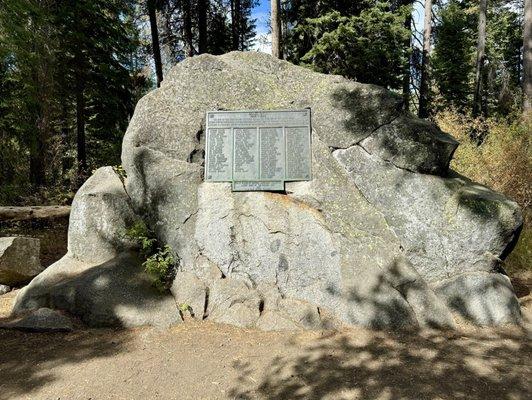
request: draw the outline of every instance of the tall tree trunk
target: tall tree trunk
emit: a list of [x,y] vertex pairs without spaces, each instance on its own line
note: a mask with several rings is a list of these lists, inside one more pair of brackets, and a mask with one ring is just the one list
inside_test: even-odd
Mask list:
[[271,0],[271,20],[272,42],[272,55],[277,58],[281,59],[283,58],[282,49],[282,43],[281,34],[282,36],[280,10],[281,6],[280,4],[280,0]]
[[432,18],[432,0],[425,0],[425,6],[423,44],[423,49],[421,71],[420,93],[419,108],[419,117],[426,118],[429,116],[428,104],[429,100],[429,75],[431,40]]
[[524,17],[523,47],[523,88],[524,98],[523,107],[525,113],[532,109],[532,0],[525,0]]
[[205,53],[207,50],[207,20],[208,0],[198,0],[198,53],[201,54]]
[[[410,90],[411,68],[411,41],[412,31],[411,27],[412,23],[412,10],[410,10],[410,13],[406,16],[404,24],[405,28],[408,32],[408,37],[405,41],[404,44],[406,55],[404,68],[403,73],[402,81],[402,85],[403,105],[404,109],[408,111],[410,107]],[[405,0],[404,5],[412,6],[413,0]]]
[[78,181],[80,183],[84,178],[87,170],[86,153],[85,119],[85,85],[84,78],[81,73],[81,69],[78,69],[75,76],[76,114],[76,126],[77,148]]
[[66,155],[66,151],[69,147],[68,143],[69,133],[69,128],[68,107],[69,103],[66,94],[63,94],[61,100],[61,148],[64,149],[63,155],[61,158],[61,177],[63,178],[67,175],[68,169],[72,166],[68,164],[68,159]]
[[482,108],[483,75],[485,56],[486,34],[486,24],[487,0],[480,0],[479,5],[478,30],[477,47],[476,69],[475,74],[475,86],[473,104],[473,116],[479,116],[481,112]]
[[232,47],[231,45],[232,50],[240,50],[240,23],[241,19],[240,14],[241,13],[240,0],[231,0],[231,19]]
[[162,65],[158,31],[157,27],[156,8],[155,0],[147,0],[147,5],[150,23],[153,56],[154,60],[156,73],[157,83],[157,87],[160,87],[163,77]]
[[[53,60],[51,53],[43,47],[33,44],[33,50],[38,56],[31,73],[32,86],[35,90],[33,100],[35,120],[35,130],[29,146],[30,156],[30,181],[33,187],[37,187],[46,185],[46,171],[47,167],[46,162],[48,144],[52,129],[51,124],[51,100],[54,94],[51,69]],[[43,26],[37,26],[38,34],[43,38],[50,38],[51,34],[50,30]]]
[[187,57],[193,57],[194,53],[192,29],[191,3],[190,0],[183,0],[183,34],[187,55]]
[[44,186],[46,183],[46,164],[45,160],[46,152],[46,146],[48,135],[49,124],[42,105],[39,105],[39,113],[36,119],[36,125],[35,136],[30,145],[30,181],[34,187]]

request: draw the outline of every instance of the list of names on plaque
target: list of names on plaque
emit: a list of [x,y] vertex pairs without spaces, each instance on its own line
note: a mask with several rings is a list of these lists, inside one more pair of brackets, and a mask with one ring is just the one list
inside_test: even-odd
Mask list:
[[206,164],[206,176],[207,180],[218,181],[231,180],[232,156],[232,140],[231,129],[208,129],[208,136],[207,157],[208,161]]
[[258,144],[257,135],[258,133],[256,128],[235,128],[233,132],[234,136],[234,159],[233,180],[256,180],[258,173]]
[[260,128],[260,180],[284,180],[284,146],[283,129],[282,128]]
[[308,139],[307,130],[303,127],[286,128],[286,180],[306,180],[310,179],[310,165],[311,161],[310,156],[310,143]]
[[283,190],[285,181],[312,180],[311,161],[311,133],[310,109],[274,111],[265,110],[253,111],[213,111],[207,113],[207,134],[205,172],[205,180],[216,182],[230,181],[234,191],[263,190]]

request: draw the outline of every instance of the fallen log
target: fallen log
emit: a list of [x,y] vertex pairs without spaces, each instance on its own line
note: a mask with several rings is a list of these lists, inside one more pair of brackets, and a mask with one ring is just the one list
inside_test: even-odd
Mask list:
[[0,221],[17,221],[39,219],[51,219],[65,217],[69,217],[71,206],[62,206],[56,205],[54,206],[25,206],[21,207],[11,206],[0,206]]

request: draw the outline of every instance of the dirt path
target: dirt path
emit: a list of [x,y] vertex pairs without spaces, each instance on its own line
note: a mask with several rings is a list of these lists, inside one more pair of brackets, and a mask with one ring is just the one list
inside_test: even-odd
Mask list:
[[395,334],[357,330],[336,333],[316,332],[297,334],[264,333],[205,323],[194,325],[187,324],[168,330],[142,329],[129,331],[91,330],[67,334],[29,334],[5,331],[0,332],[0,399],[318,399],[530,399],[532,395],[530,348],[522,335],[506,333],[499,335],[480,333],[469,335]]
[[[323,399],[335,400],[358,399],[464,399],[475,400],[532,399],[532,353],[529,339],[524,331],[516,328],[493,330],[468,328],[463,332],[394,333],[355,329],[335,333],[327,332],[280,333],[262,332],[209,323],[187,323],[167,330],[147,328],[132,330],[87,330],[58,334],[37,334],[0,330],[0,399],[255,399],[276,400]],[[13,293],[0,303],[3,312],[7,311]]]

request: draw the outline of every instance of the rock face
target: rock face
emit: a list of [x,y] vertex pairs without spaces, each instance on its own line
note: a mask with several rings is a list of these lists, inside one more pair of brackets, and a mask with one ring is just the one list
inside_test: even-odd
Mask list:
[[[74,258],[92,265],[91,279],[99,279],[95,263],[112,262],[104,271],[123,268],[122,254],[130,246],[119,232],[138,215],[155,231],[160,241],[170,246],[181,261],[172,289],[177,304],[191,306],[195,317],[247,327],[281,330],[358,325],[382,328],[415,326],[450,327],[454,325],[453,312],[482,325],[520,321],[519,305],[507,278],[501,272],[500,262],[515,241],[523,220],[517,204],[448,170],[449,162],[458,143],[435,126],[402,112],[400,98],[380,87],[356,83],[337,76],[318,74],[263,54],[234,52],[218,57],[203,55],[185,60],[170,71],[161,87],[140,100],[123,142],[122,161],[128,177],[126,181],[127,195],[109,168],[100,170],[79,191],[73,204],[68,258],[47,269],[44,281],[38,278],[16,299],[19,309],[42,307],[41,298],[54,298],[49,282],[78,268]],[[230,183],[203,183],[204,125],[205,111],[220,109],[279,109],[311,107],[312,111],[313,181],[286,183],[286,193],[252,192],[231,192]],[[74,300],[54,305],[83,317],[89,313]],[[152,323],[165,310],[176,313],[176,303],[134,323]],[[79,276],[61,281],[66,290],[80,291]],[[104,293],[96,292],[81,298],[89,303]],[[127,280],[126,276],[116,273],[108,279]],[[125,288],[138,296],[139,286]],[[121,290],[113,284],[108,290]]]
[[90,327],[117,326],[130,327],[142,325],[167,326],[180,322],[175,302],[171,294],[160,294],[152,285],[142,268],[139,260],[133,249],[133,244],[125,235],[126,227],[131,225],[136,219],[120,180],[110,166],[98,170],[79,190],[73,202],[69,232],[69,243],[67,255],[46,269],[18,294],[14,308],[14,314],[20,314],[43,307],[68,311],[71,314],[78,317]]
[[2,237],[0,240],[0,284],[11,286],[27,282],[43,270],[40,264],[40,243],[39,239],[24,237]]

